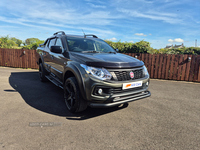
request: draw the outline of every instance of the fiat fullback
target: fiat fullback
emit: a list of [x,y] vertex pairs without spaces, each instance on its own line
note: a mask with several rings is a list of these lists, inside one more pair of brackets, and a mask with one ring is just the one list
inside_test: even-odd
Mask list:
[[85,110],[88,106],[93,107],[110,107],[145,98],[151,95],[150,91],[148,91],[149,81],[149,75],[147,69],[142,61],[130,56],[119,53],[117,49],[114,49],[104,41],[93,35],[76,36],[74,35],[67,35],[62,31],[58,31],[37,48],[39,55],[37,62],[39,66],[39,77],[42,82],[49,80],[57,86],[63,89],[64,93],[64,100],[69,111],[73,113]]

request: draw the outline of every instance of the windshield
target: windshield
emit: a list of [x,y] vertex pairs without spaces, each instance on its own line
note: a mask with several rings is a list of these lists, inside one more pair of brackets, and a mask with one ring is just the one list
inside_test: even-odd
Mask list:
[[96,39],[79,38],[75,37],[67,37],[67,42],[69,50],[69,51],[78,52],[88,52],[95,53],[93,52],[100,53],[115,53],[115,51],[112,47],[102,40]]

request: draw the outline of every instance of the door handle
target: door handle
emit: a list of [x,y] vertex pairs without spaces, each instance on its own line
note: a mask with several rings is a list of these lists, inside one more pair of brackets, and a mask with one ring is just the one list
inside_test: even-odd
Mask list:
[[54,59],[54,56],[51,56],[52,59]]

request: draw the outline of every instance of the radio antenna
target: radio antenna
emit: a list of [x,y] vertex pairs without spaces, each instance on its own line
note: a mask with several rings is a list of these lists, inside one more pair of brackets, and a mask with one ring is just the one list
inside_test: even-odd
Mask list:
[[82,30],[85,37],[85,32],[83,30],[82,28]]

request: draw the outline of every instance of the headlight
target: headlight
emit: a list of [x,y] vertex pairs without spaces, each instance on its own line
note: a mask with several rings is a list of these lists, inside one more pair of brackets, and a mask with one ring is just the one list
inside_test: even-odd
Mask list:
[[144,76],[149,75],[148,72],[147,68],[144,66],[143,67],[143,74]]
[[113,77],[112,76],[106,69],[102,68],[91,67],[83,64],[79,65],[82,67],[83,67],[88,74],[101,80],[109,80]]

